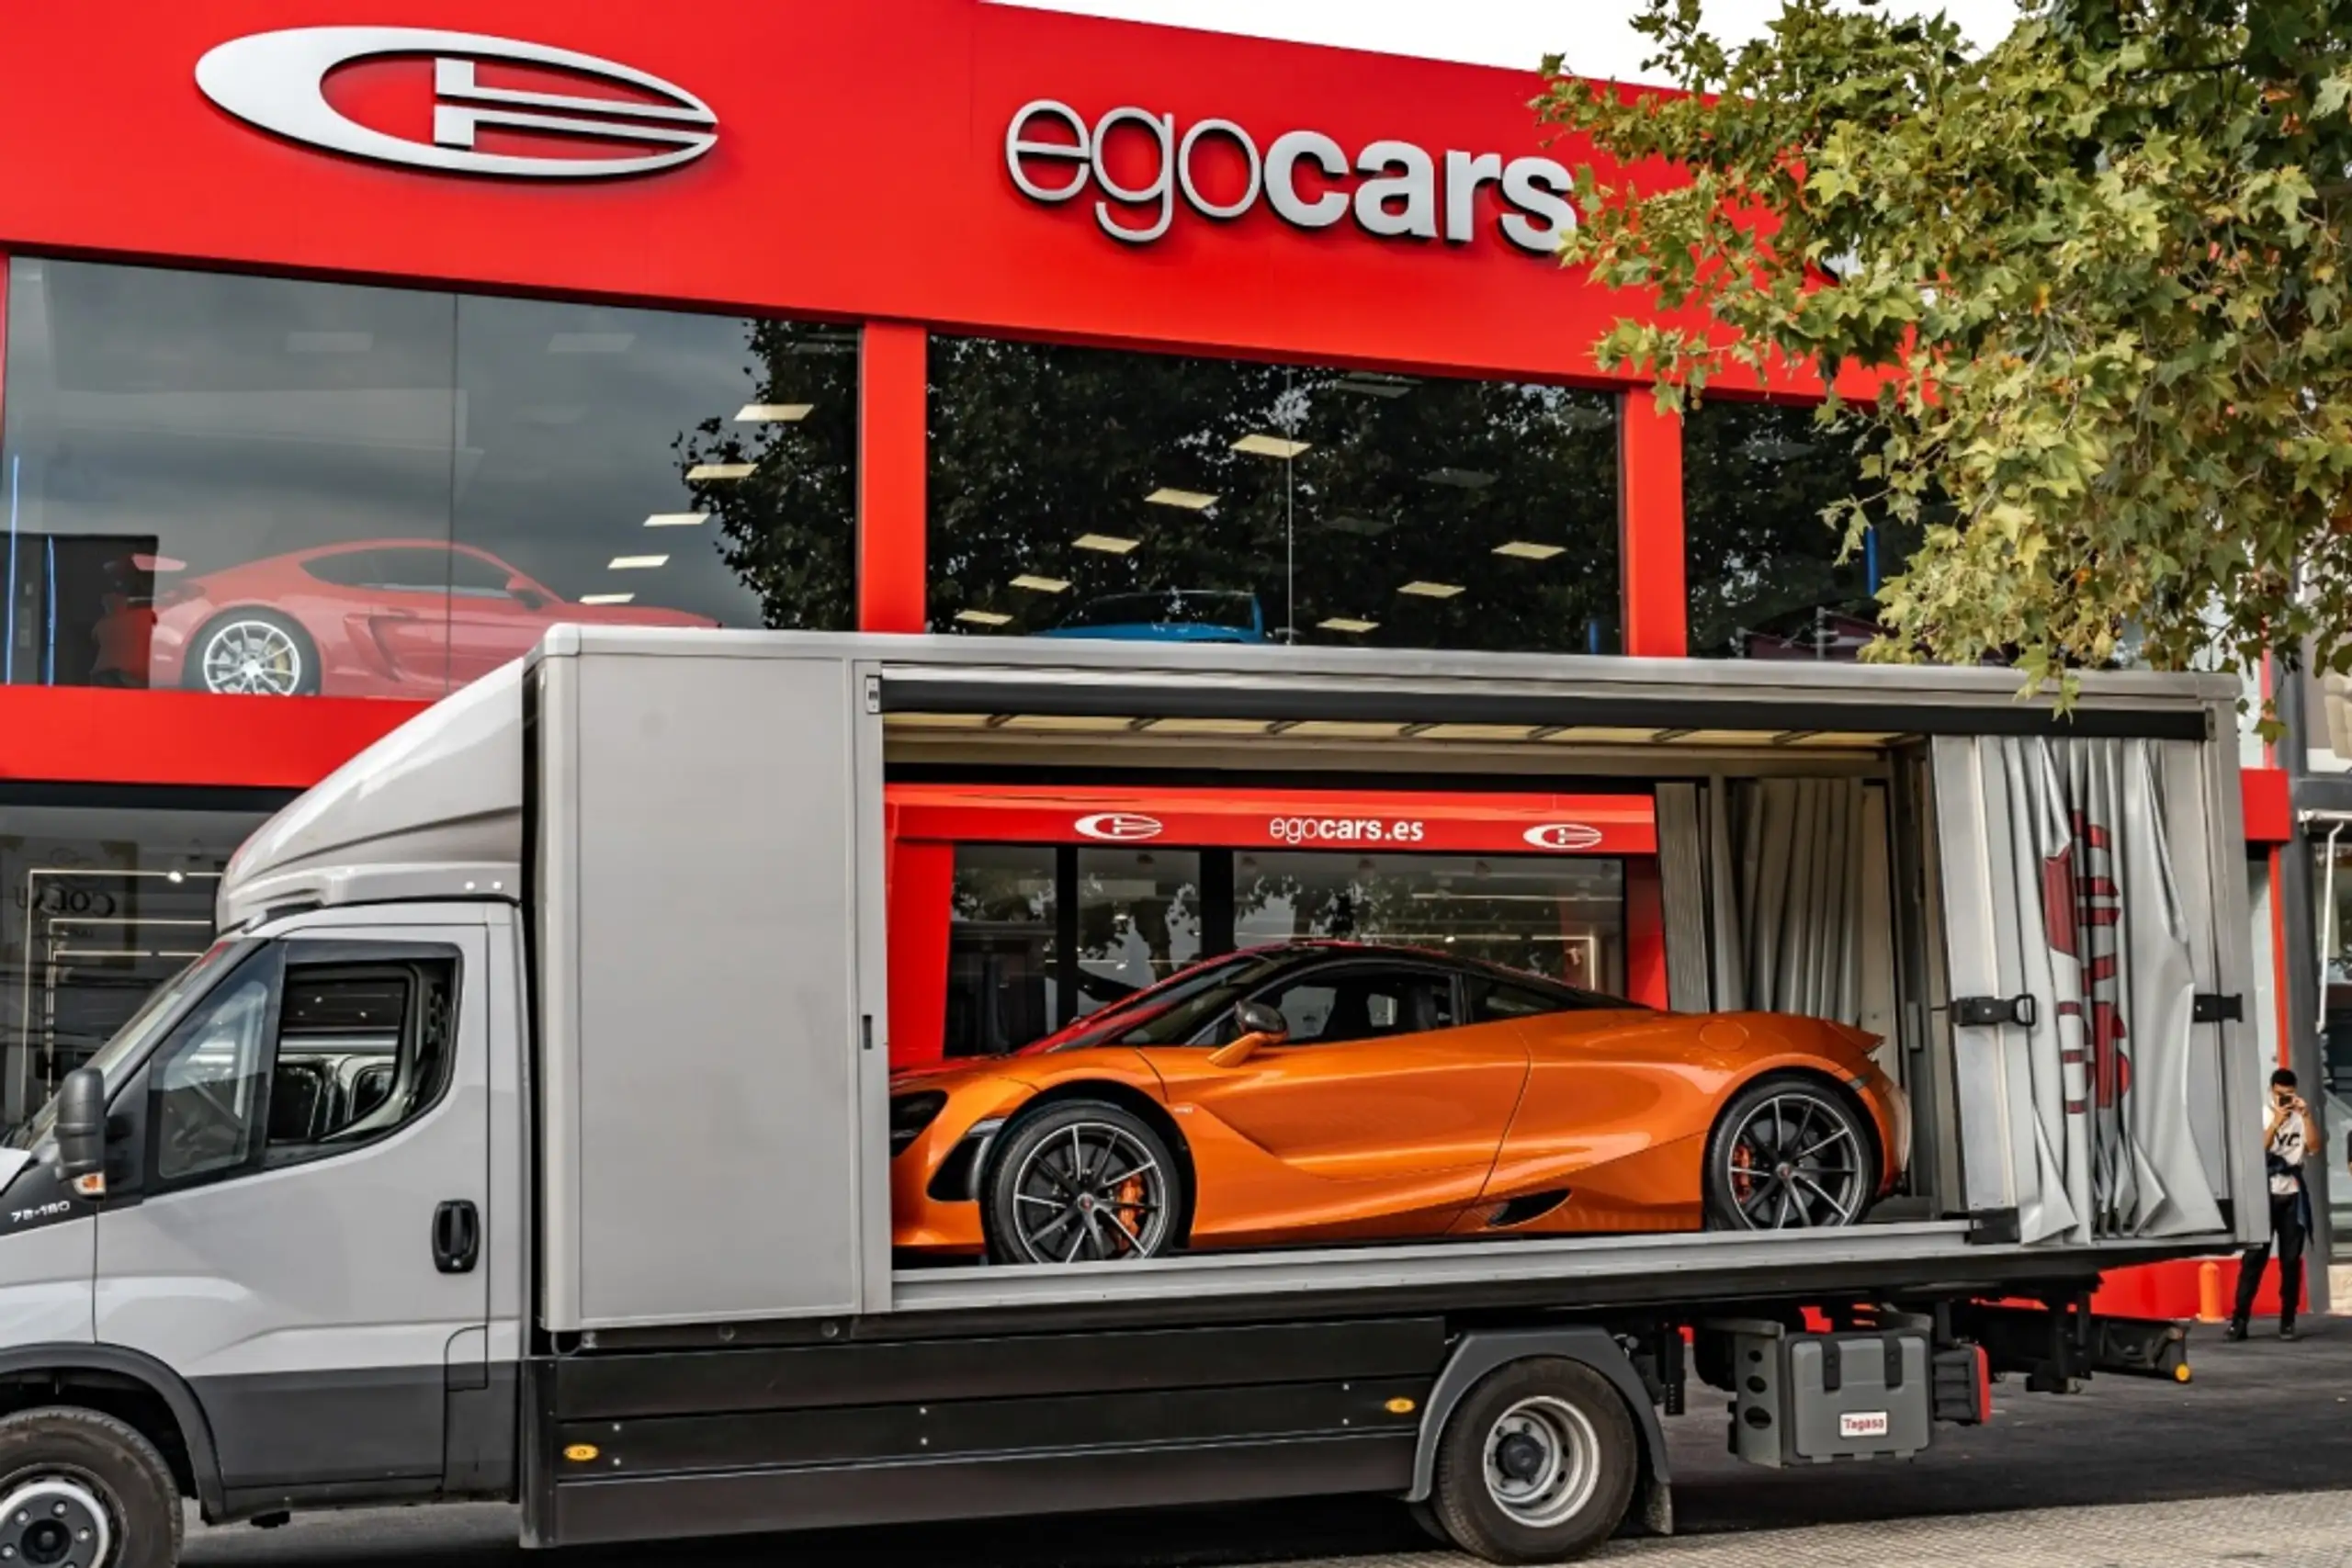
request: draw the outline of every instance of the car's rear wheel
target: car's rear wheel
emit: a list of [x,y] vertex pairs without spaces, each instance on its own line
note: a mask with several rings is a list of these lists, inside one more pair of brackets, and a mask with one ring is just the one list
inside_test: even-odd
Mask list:
[[1050,1104],[1016,1121],[1001,1136],[985,1179],[984,1221],[990,1258],[999,1263],[1060,1263],[1132,1260],[1155,1257],[1174,1249],[1184,1208],[1184,1174],[1162,1136],[1136,1113],[1106,1100],[1075,1100]]
[[1707,1146],[1705,1178],[1708,1222],[1713,1228],[1759,1230],[1827,1228],[1852,1224],[1862,1217],[1877,1187],[1878,1153],[1869,1123],[1849,1099],[1826,1080],[1807,1075],[1781,1074],[1760,1079],[1734,1097],[1716,1122]]
[[297,622],[277,612],[260,609],[240,609],[225,613],[206,624],[193,641],[185,670],[185,682],[193,689],[219,694],[302,695],[318,694],[321,685],[316,646]]

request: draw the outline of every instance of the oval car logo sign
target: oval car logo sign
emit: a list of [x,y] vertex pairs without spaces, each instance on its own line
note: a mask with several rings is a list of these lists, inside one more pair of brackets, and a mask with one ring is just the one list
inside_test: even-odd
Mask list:
[[[479,34],[414,28],[326,27],[281,30],[238,39],[209,51],[197,64],[197,85],[216,106],[253,126],[300,143],[377,162],[445,172],[534,178],[591,178],[648,174],[681,165],[707,152],[717,141],[716,115],[695,95],[641,71],[575,51]],[[434,65],[433,140],[416,141],[358,123],[328,102],[324,82],[340,66],[391,56],[429,56]],[[484,85],[477,80],[477,65],[483,62],[562,72],[624,88],[631,96],[588,96]],[[539,155],[480,150],[478,134],[485,129],[656,148],[628,155]]]
[[1601,842],[1603,835],[1599,829],[1585,824],[1559,823],[1536,826],[1526,829],[1522,836],[1526,842],[1536,848],[1558,852],[1573,852],[1592,849]]
[[1141,813],[1108,812],[1087,816],[1078,819],[1074,825],[1077,832],[1087,838],[1109,841],[1142,841],[1156,838],[1164,830],[1160,820]]

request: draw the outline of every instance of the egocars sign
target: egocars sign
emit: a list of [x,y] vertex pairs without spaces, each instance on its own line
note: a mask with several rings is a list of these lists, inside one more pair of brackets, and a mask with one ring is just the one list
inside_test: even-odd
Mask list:
[[[1093,215],[1104,233],[1126,243],[1148,244],[1170,232],[1180,205],[1211,222],[1238,220],[1262,203],[1284,221],[1301,230],[1324,230],[1348,220],[1375,238],[1439,239],[1464,245],[1476,238],[1478,192],[1495,186],[1505,209],[1496,225],[1507,242],[1532,254],[1550,255],[1577,223],[1569,171],[1551,158],[1447,150],[1440,155],[1410,141],[1375,140],[1351,153],[1332,137],[1309,130],[1289,130],[1264,145],[1236,121],[1208,118],[1180,130],[1176,116],[1130,106],[1113,108],[1091,122],[1065,102],[1038,98],[1016,111],[1004,134],[1006,169],[1017,189],[1039,204],[1066,204],[1094,189]],[[1146,153],[1139,179],[1126,159],[1114,175],[1111,149],[1114,137]],[[1213,188],[1202,167],[1205,157],[1222,161],[1227,177]]]
[[[198,87],[216,106],[249,124],[300,143],[376,162],[436,171],[538,179],[613,177],[658,172],[700,158],[717,142],[717,118],[706,103],[684,89],[642,71],[576,51],[481,34],[426,28],[382,27],[315,27],[259,33],[221,44],[200,58],[195,73]],[[329,101],[324,86],[330,73],[349,64],[397,56],[428,56],[434,64],[432,141],[414,140],[356,121]],[[588,96],[486,85],[478,80],[477,62],[555,71],[622,88],[629,96]],[[492,152],[477,146],[483,129],[566,137],[656,149],[630,154]]]

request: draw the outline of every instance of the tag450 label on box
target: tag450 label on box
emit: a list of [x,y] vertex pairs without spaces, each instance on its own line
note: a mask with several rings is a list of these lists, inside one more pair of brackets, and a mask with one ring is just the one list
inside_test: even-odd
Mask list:
[[1890,1432],[1890,1418],[1887,1412],[1869,1412],[1845,1413],[1839,1416],[1838,1434],[1841,1439],[1858,1439],[1887,1437]]

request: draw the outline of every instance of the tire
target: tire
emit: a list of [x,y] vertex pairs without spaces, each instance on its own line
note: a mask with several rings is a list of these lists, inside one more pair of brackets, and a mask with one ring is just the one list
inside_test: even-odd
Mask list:
[[[84,1568],[173,1568],[180,1555],[184,1525],[180,1492],[164,1458],[142,1433],[108,1415],[72,1406],[44,1406],[0,1417],[0,1549],[8,1549],[8,1564]],[[98,1543],[83,1536],[102,1529],[107,1538],[101,1552],[90,1551]]]
[[1876,1194],[1880,1157],[1870,1119],[1831,1081],[1810,1074],[1774,1074],[1747,1086],[1725,1105],[1707,1140],[1703,1178],[1708,1228],[1743,1230],[1831,1228],[1859,1223]]
[[220,694],[311,695],[322,689],[316,644],[296,621],[276,611],[248,607],[225,612],[206,624],[192,640],[183,670],[183,684],[189,689]]
[[1498,1564],[1548,1563],[1580,1557],[1608,1540],[1618,1530],[1632,1499],[1640,1459],[1639,1439],[1631,1414],[1613,1385],[1595,1370],[1565,1358],[1539,1357],[1514,1361],[1486,1376],[1454,1407],[1437,1448],[1432,1493],[1433,1514],[1448,1538],[1464,1551]]
[[1165,1255],[1176,1248],[1186,1207],[1187,1176],[1160,1134],[1134,1112],[1105,1100],[1072,1100],[1048,1105],[1019,1118],[1001,1137],[984,1179],[984,1228],[992,1262],[1013,1264],[1124,1261]]

